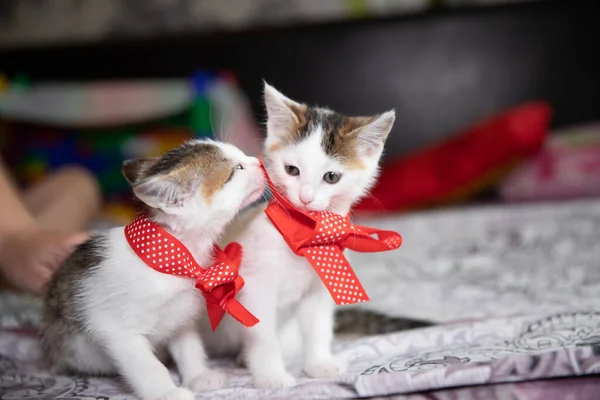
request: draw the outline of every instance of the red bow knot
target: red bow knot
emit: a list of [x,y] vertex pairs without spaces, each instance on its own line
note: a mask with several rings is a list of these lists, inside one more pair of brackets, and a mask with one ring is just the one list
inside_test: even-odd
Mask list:
[[234,242],[229,244],[224,251],[215,245],[215,255],[216,259],[214,264],[202,272],[196,281],[196,288],[201,290],[206,300],[207,310],[211,324],[212,329],[215,330],[227,311],[230,314],[245,326],[252,326],[259,322],[252,314],[234,298],[244,285],[244,280],[238,273],[239,267],[242,257],[242,248],[239,244]]
[[245,326],[253,326],[260,321],[234,298],[244,285],[244,281],[238,272],[242,256],[242,247],[237,243],[230,243],[223,252],[216,244],[214,248],[215,263],[204,270],[195,260],[187,248],[177,239],[157,224],[149,220],[145,214],[141,214],[125,227],[125,235],[133,251],[149,266],[158,272],[196,279],[196,287],[201,291],[206,301],[207,311],[212,329],[215,330],[227,312]]
[[[275,201],[271,201],[265,211],[270,220],[279,231],[290,248],[295,254],[305,257],[311,264],[330,293],[336,304],[341,305],[368,301],[369,299],[365,291],[343,253],[346,248],[362,252],[377,252],[398,249],[402,243],[402,237],[396,232],[376,229],[352,224],[349,218],[328,211],[320,212],[313,211],[303,212],[294,207],[274,186],[272,182],[268,177],[269,186]],[[377,234],[377,238],[372,237]]]

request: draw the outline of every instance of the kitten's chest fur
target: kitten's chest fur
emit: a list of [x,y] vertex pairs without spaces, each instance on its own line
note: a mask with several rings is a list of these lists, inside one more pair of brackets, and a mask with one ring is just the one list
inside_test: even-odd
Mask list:
[[287,255],[281,257],[282,262],[278,286],[278,308],[283,311],[295,306],[305,294],[314,289],[319,282],[319,278],[314,270],[307,260],[294,254],[288,248]]
[[308,261],[304,258],[293,253],[279,232],[264,213],[264,205],[250,215],[251,221],[241,235],[237,238],[244,248],[244,256],[240,272],[246,281],[246,285],[242,292],[246,291],[246,296],[261,295],[259,291],[267,290],[274,291],[278,309],[285,311],[294,306],[300,301],[302,297],[315,288],[320,283],[320,279]]

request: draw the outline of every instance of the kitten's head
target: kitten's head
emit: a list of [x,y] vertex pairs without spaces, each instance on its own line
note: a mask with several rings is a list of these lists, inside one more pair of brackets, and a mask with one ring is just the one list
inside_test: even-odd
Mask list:
[[365,195],[375,182],[378,171],[378,165],[386,139],[392,127],[395,117],[395,111],[388,111],[380,115],[368,117],[347,117],[326,109],[309,107],[289,99],[272,87],[265,83],[265,102],[268,116],[266,146],[264,151],[268,172],[275,186],[299,209],[318,211],[328,210],[339,213],[346,213],[352,205]]
[[257,200],[262,194],[265,184],[265,178],[260,166],[258,159],[246,156],[242,151],[232,145],[211,141],[194,140],[184,144],[168,152],[161,157],[144,159],[126,160],[123,165],[123,174],[130,184],[136,197],[152,209],[154,215],[163,221],[167,221],[182,228],[209,227],[220,229],[232,219],[240,209]]

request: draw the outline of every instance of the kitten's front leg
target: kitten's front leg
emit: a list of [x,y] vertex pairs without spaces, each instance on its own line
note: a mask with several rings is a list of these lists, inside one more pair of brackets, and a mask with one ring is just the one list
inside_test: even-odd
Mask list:
[[169,350],[177,366],[182,378],[183,385],[197,392],[218,389],[224,386],[226,382],[226,377],[222,372],[209,370],[206,365],[206,356],[203,344],[199,332],[193,324],[182,330],[169,344]]
[[334,321],[334,309],[335,305],[328,292],[324,287],[319,286],[301,301],[298,307],[297,315],[302,331],[304,347],[304,370],[307,375],[313,378],[324,378],[333,377],[345,372],[346,368],[345,362],[339,360],[334,357],[331,351],[331,346],[333,337]]
[[261,296],[246,296],[242,302],[249,310],[260,319],[259,323],[251,328],[244,328],[243,340],[246,363],[253,377],[256,387],[265,389],[286,387],[295,385],[295,380],[286,370],[277,333],[277,311],[274,296],[265,291]]
[[143,335],[129,335],[116,331],[109,334],[105,333],[102,338],[102,342],[106,351],[115,363],[120,373],[143,400],[194,400],[194,394],[189,390],[177,387],[171,378],[168,370],[158,359],[153,352],[152,346]]

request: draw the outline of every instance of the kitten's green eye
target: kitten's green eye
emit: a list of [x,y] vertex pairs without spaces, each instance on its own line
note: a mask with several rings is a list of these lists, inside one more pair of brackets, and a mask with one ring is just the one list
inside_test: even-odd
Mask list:
[[326,183],[333,184],[338,183],[341,178],[341,174],[334,172],[331,171],[324,174],[323,179]]
[[291,165],[286,165],[285,168],[286,171],[289,175],[293,176],[297,176],[300,174],[300,170],[295,166]]

